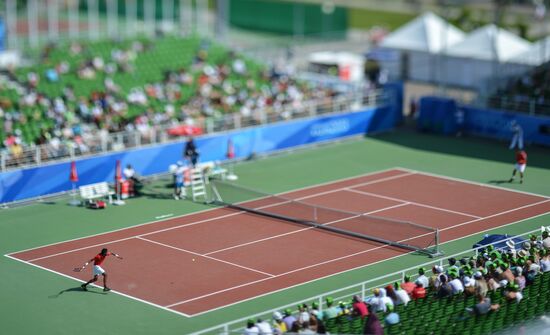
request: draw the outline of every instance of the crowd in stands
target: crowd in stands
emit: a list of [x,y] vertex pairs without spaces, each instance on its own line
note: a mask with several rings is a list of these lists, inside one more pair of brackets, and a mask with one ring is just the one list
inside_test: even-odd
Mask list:
[[515,78],[510,79],[507,83],[505,87],[498,89],[490,99],[489,103],[491,107],[512,110],[522,112],[544,114],[550,114],[550,63],[546,63],[528,72]]
[[111,133],[126,131],[138,131],[146,142],[152,134],[152,128],[184,124],[193,128],[202,126],[205,118],[219,118],[232,112],[260,121],[259,111],[267,109],[279,119],[290,118],[289,107],[299,109],[307,100],[330,101],[335,94],[331,89],[316,87],[312,84],[298,81],[277,67],[258,64],[243,56],[207,41],[197,39],[182,43],[166,38],[121,43],[85,44],[74,42],[67,48],[50,44],[40,53],[40,62],[31,68],[13,69],[0,74],[0,145],[16,162],[24,149],[36,145],[46,145],[43,159],[63,156],[67,144],[79,154],[99,150],[102,140]]
[[[518,304],[523,298],[523,293],[543,272],[550,276],[550,227],[543,230],[541,237],[532,234],[529,240],[517,246],[512,242],[507,242],[507,248],[497,250],[491,245],[480,251],[479,255],[461,259],[449,258],[446,268],[439,265],[433,266],[431,273],[421,267],[416,275],[404,275],[404,280],[374,289],[371,296],[364,300],[356,294],[350,302],[336,302],[328,296],[322,310],[317,302],[300,304],[295,313],[290,309],[273,313],[272,320],[248,320],[243,334],[323,334],[336,333],[334,325],[338,318],[347,318],[352,324],[342,333],[380,335],[388,332],[391,327],[400,323],[400,315],[398,311],[404,312],[408,305],[412,305],[416,302],[432,299],[443,301],[459,296],[470,297],[471,305],[466,305],[456,318],[461,319],[484,315],[491,313],[499,313],[500,305],[491,301],[489,293],[498,291],[502,293],[505,303]],[[547,301],[548,293],[543,291],[543,301]]]

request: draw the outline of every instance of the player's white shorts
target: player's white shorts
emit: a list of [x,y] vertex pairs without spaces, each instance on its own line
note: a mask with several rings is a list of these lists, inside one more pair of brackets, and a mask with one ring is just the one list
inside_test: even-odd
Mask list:
[[525,171],[526,165],[527,164],[517,164],[516,162],[515,169],[518,171],[522,173]]
[[105,270],[101,267],[97,265],[94,265],[93,272],[94,275],[103,275],[105,272]]

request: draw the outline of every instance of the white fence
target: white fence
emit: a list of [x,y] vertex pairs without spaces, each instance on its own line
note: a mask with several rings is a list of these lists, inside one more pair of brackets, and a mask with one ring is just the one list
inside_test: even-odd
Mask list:
[[[108,134],[95,130],[90,134],[83,136],[85,147],[72,141],[68,141],[28,147],[23,149],[22,153],[15,156],[7,150],[0,151],[0,172],[40,165],[50,162],[55,162],[100,154],[148,145],[177,141],[181,137],[169,135],[168,130],[172,128],[185,125],[161,125],[149,127],[146,131],[130,131]],[[285,106],[280,109],[267,108],[253,111],[248,117],[237,113],[230,114],[217,118],[212,117],[194,121],[194,126],[201,128],[206,134],[243,128],[287,120],[318,116],[330,113],[354,111],[366,107],[370,107],[384,104],[387,100],[382,90],[374,90],[367,92],[361,90],[348,94],[337,96],[326,101],[315,100],[302,102],[299,106]]]
[[[264,320],[271,320],[273,314],[276,310],[280,312],[288,308],[292,309],[295,312],[296,305],[306,302],[306,303],[317,302],[319,306],[319,310],[322,311],[325,305],[325,297],[331,297],[336,301],[344,300],[348,301],[355,295],[360,295],[364,299],[369,297],[373,289],[379,287],[383,287],[396,281],[402,282],[406,274],[411,275],[413,281],[418,275],[418,269],[422,267],[430,269],[437,264],[445,268],[449,267],[445,260],[452,257],[458,260],[465,257],[477,256],[480,250],[486,246],[482,246],[477,248],[468,250],[436,260],[410,267],[397,272],[392,273],[362,282],[354,284],[315,296],[297,301],[252,315],[241,318],[196,332],[191,335],[202,335],[206,334],[211,335],[215,334],[220,335],[241,334],[248,319],[254,319],[261,318]],[[504,241],[517,237],[528,240],[528,235],[540,233],[539,229],[519,235],[511,236]]]

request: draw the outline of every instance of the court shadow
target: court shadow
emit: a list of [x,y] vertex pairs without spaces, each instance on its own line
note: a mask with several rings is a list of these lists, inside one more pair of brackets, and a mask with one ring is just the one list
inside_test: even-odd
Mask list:
[[93,288],[88,288],[88,291],[84,291],[79,285],[78,287],[74,287],[70,288],[60,291],[56,294],[48,296],[48,298],[53,299],[58,298],[65,293],[89,293],[105,295],[107,294],[106,292],[102,292],[94,291]]
[[510,183],[508,178],[504,180],[491,180],[487,182],[490,184],[494,184],[498,185],[501,184]]

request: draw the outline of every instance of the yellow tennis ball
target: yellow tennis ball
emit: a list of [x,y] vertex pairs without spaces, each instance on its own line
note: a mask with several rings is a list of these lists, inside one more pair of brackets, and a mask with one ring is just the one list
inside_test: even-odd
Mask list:
[[193,257],[192,261],[194,262],[195,260]]

